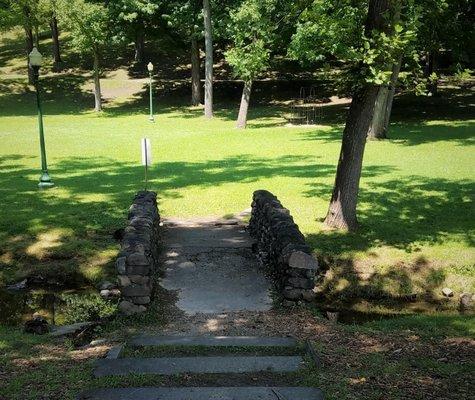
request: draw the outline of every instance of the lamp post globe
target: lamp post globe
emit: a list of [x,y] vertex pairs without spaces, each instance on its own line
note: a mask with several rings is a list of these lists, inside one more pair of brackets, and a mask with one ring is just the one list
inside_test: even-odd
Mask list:
[[40,68],[43,64],[43,57],[36,47],[33,47],[32,51],[29,54],[29,63],[32,68],[36,68],[34,67]]
[[152,83],[152,74],[154,67],[152,63],[150,61],[147,65],[147,69],[149,73],[149,92],[150,100],[150,113],[149,120],[150,122],[154,122],[153,109],[153,102]]
[[43,63],[43,57],[35,46],[29,55],[29,66],[33,69],[34,83],[36,93],[38,117],[41,161],[41,170],[42,170],[38,186],[41,190],[55,186],[48,173],[45,142],[44,135],[43,119],[39,87],[39,70]]

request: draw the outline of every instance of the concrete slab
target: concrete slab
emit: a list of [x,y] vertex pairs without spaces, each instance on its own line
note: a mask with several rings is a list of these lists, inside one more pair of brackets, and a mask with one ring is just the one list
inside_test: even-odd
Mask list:
[[98,360],[94,372],[94,377],[113,376],[123,376],[131,374],[145,374],[172,375],[182,373],[194,373],[198,374],[211,373],[248,373],[265,371],[270,372],[290,372],[297,371],[301,366],[304,360],[299,356],[255,356],[227,357],[220,356],[216,357],[179,357],[145,358],[103,359]]
[[245,230],[244,226],[238,224],[232,225],[222,224],[216,221],[211,221],[208,223],[203,223],[197,224],[192,222],[188,223],[183,222],[179,224],[170,225],[165,223],[164,238],[168,248],[198,247],[211,248],[249,248],[252,244],[252,239]]
[[143,335],[133,338],[128,344],[132,346],[196,346],[219,347],[229,346],[232,347],[243,347],[247,346],[256,347],[293,347],[297,345],[296,339],[285,337],[264,337],[242,336],[216,336],[212,337],[202,336],[157,336]]
[[157,388],[150,387],[146,388],[135,388],[103,389],[91,390],[79,396],[77,400],[285,400],[323,400],[324,398],[320,389],[304,387],[229,387],[211,388],[207,387],[175,388]]
[[124,347],[124,345],[122,344],[120,345],[115,346],[111,348],[110,348],[106,356],[106,359],[118,359]]
[[168,290],[177,291],[178,301],[176,305],[188,315],[194,315],[198,313],[211,314],[240,311],[268,311],[272,304],[269,292],[272,284],[261,271],[257,260],[251,251],[252,240],[242,225],[225,225],[221,220],[204,219],[196,220],[170,220],[166,222],[163,235],[165,250],[162,260],[166,275],[161,280],[161,286]]

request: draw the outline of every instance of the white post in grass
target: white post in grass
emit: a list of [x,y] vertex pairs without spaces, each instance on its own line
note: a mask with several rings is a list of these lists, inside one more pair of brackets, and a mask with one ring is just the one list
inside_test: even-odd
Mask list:
[[141,142],[142,158],[142,165],[144,166],[145,178],[145,189],[147,192],[148,188],[148,168],[152,163],[152,155],[151,148],[150,139],[146,138],[142,138]]

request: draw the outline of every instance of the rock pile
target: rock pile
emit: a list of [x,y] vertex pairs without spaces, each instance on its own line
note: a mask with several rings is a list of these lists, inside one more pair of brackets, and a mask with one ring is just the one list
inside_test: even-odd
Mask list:
[[310,301],[315,298],[315,278],[318,271],[318,262],[311,254],[311,250],[289,212],[272,193],[264,190],[259,190],[253,193],[252,211],[249,226],[250,233],[257,241],[254,249],[259,259],[274,279],[277,287],[280,291],[286,302],[303,300]]
[[122,297],[119,307],[120,311],[128,315],[145,311],[146,305],[150,303],[152,292],[152,276],[158,261],[159,249],[159,228],[160,218],[157,206],[156,193],[148,191],[142,191],[137,193],[129,210],[128,217],[128,222],[123,234],[120,253],[116,261],[116,267],[118,275],[118,281]]

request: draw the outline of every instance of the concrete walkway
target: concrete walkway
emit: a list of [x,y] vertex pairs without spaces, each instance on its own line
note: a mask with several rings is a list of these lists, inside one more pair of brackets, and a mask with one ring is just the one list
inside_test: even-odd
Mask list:
[[168,290],[176,291],[178,298],[176,306],[187,315],[206,314],[241,311],[268,311],[272,303],[269,293],[271,283],[260,270],[256,257],[251,252],[252,240],[239,220],[224,220],[208,218],[187,220],[171,219],[164,220],[163,238],[165,248],[162,261],[166,273],[160,283],[162,287]]

